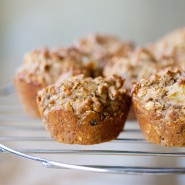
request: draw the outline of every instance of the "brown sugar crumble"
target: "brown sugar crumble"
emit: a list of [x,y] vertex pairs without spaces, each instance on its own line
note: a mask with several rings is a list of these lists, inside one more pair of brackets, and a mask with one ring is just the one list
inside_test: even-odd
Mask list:
[[47,115],[48,111],[62,107],[66,110],[72,110],[76,116],[77,115],[80,122],[83,121],[88,114],[92,114],[97,115],[97,120],[91,120],[90,123],[92,125],[97,125],[99,121],[108,117],[118,117],[124,110],[128,109],[127,105],[131,98],[127,95],[126,90],[123,88],[124,80],[119,77],[115,75],[108,78],[98,77],[94,79],[90,78],[86,78],[82,75],[78,75],[80,76],[73,77],[67,80],[60,84],[49,86],[39,92],[38,97],[38,102],[40,106],[41,114]]
[[60,48],[52,50],[45,48],[46,49],[35,50],[25,55],[23,65],[18,69],[17,74],[21,78],[25,80],[28,83],[32,82],[41,84],[46,85],[55,83],[59,78],[61,75],[67,72],[72,71],[74,75],[83,74],[86,76],[90,76],[91,71],[87,68],[85,66],[83,63],[83,55],[78,51],[74,48]]

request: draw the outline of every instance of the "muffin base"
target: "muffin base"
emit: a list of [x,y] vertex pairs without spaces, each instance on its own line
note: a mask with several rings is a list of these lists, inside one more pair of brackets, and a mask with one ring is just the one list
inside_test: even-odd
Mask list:
[[136,116],[132,105],[131,104],[130,110],[128,116],[128,118],[126,119],[131,120],[136,120]]
[[90,122],[91,120],[95,120],[94,114],[92,115],[88,115],[83,122],[84,123],[79,122],[77,117],[72,111],[60,110],[62,109],[58,110],[53,110],[49,112],[47,117],[44,122],[47,128],[51,135],[55,140],[63,143],[74,144],[80,144],[85,145],[96,144],[116,139],[119,134],[123,129],[127,115],[127,114],[123,113],[120,117],[116,118],[108,118],[100,122],[96,125],[91,125]]
[[14,80],[14,83],[17,93],[22,104],[25,112],[29,115],[33,117],[38,118],[40,117],[40,115],[36,101],[37,93],[37,92],[43,88],[43,85],[35,83],[28,83],[23,80],[25,79],[17,78],[17,76]]
[[142,109],[142,107],[136,102],[138,101],[133,99],[133,105],[136,115],[138,121],[141,129],[143,133],[145,138],[149,141],[155,144],[159,144],[165,146],[171,146],[169,147],[175,146],[184,147],[185,145],[185,122],[181,123],[168,123],[163,120],[158,118],[154,113]]

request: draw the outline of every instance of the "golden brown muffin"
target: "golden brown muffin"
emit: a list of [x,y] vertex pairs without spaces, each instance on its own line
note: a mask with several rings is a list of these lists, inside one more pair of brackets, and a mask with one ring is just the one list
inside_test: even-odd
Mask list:
[[124,42],[119,39],[115,37],[110,35],[100,34],[90,34],[85,37],[75,42],[74,46],[83,53],[90,58],[92,58],[92,62],[89,64],[94,71],[94,76],[98,76],[102,75],[102,71],[105,65],[109,60],[111,58],[114,56],[126,56],[132,51],[134,47],[132,43],[130,42]]
[[[147,78],[149,77],[156,72],[156,62],[154,58],[150,52],[148,50],[144,49],[138,49],[129,57],[114,57],[105,67],[103,72],[104,76],[110,76],[116,74],[116,75],[120,75],[121,77],[126,79],[125,83],[125,87],[127,88],[130,93],[131,91],[132,85],[136,82],[143,78]],[[136,119],[135,114],[132,107],[131,108],[129,114],[128,119]]]
[[154,43],[149,46],[150,50],[154,53],[155,57],[160,61],[162,57],[172,58],[178,67],[182,69],[183,70],[185,70],[185,32],[185,28],[183,28],[174,31],[168,34]]
[[59,48],[61,49],[53,50],[43,49],[39,50],[35,50],[29,53],[25,56],[23,65],[18,69],[14,79],[14,82],[17,92],[25,110],[28,114],[34,117],[40,117],[40,115],[37,107],[36,100],[37,92],[44,87],[48,85],[56,82],[63,73],[69,72],[73,75],[83,74],[86,76],[91,76],[91,71],[86,67],[85,67],[82,61],[83,60],[83,56],[80,52],[73,48]]
[[60,84],[51,85],[39,91],[37,101],[40,112],[46,127],[49,131],[52,137],[56,140],[60,142],[74,144],[81,144],[85,145],[90,144],[94,144],[108,141],[116,138],[122,130],[129,111],[131,100],[130,96],[126,92],[123,86],[124,80],[116,75],[108,78],[99,77],[95,78],[85,78],[82,74],[68,79]]
[[184,102],[185,94],[185,73],[178,70],[168,70],[168,71],[157,74],[148,79],[143,80],[136,84],[133,89],[133,97],[132,99],[136,115],[140,125],[140,127],[146,139],[156,144],[160,144],[166,146],[185,146],[185,100]]

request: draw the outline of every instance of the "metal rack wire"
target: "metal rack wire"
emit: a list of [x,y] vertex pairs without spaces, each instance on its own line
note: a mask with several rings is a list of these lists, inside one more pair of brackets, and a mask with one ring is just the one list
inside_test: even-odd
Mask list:
[[[161,166],[156,162],[158,157],[163,159],[178,159],[183,160],[185,156],[184,149],[173,148],[167,148],[153,145],[147,142],[142,136],[136,122],[127,122],[126,127],[123,133],[121,133],[119,138],[113,141],[101,144],[89,146],[68,145],[55,142],[53,139],[48,136],[42,124],[41,120],[36,120],[25,116],[19,104],[13,87],[11,85],[0,90],[0,153],[12,154],[31,160],[38,162],[48,168],[69,169],[81,170],[95,172],[121,174],[163,175],[166,174],[185,174],[185,168],[181,166],[177,166],[172,164]],[[146,165],[147,159],[149,161],[153,160],[156,165],[152,164]],[[61,157],[60,162],[56,162],[57,157]],[[137,161],[142,161],[142,163],[136,166]],[[74,156],[75,160],[70,157]],[[48,157],[41,157],[46,155]]]

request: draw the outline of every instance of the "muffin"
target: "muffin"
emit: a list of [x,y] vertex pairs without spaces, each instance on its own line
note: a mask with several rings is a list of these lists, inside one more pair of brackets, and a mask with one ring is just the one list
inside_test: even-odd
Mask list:
[[134,109],[141,129],[144,135],[147,140],[153,143],[158,144],[165,146],[185,146],[185,100],[184,102],[185,94],[185,72],[178,70],[170,70],[153,75],[150,79],[142,80],[135,85],[132,92],[133,97],[132,98]]
[[125,121],[127,117],[129,111],[131,100],[130,96],[126,93],[126,89],[123,87],[124,81],[122,78],[115,75],[111,77],[107,78],[99,77],[93,79],[89,77],[86,78],[82,75],[77,75],[79,76],[72,77],[65,81],[60,84],[57,84],[46,87],[40,91],[38,93],[37,101],[40,112],[46,127],[50,133],[53,138],[57,141],[65,143],[74,144],[81,144],[85,145],[90,144],[94,144],[109,141],[116,138],[123,129]]
[[149,46],[150,50],[154,53],[155,56],[159,61],[164,57],[172,58],[178,67],[182,69],[183,70],[185,70],[185,62],[184,64],[185,58],[185,28],[183,28],[174,31],[168,34],[154,43],[150,45]]
[[[116,74],[116,75],[120,75],[123,79],[126,79],[125,84],[126,89],[131,93],[131,91],[133,84],[143,78],[147,78],[149,77],[157,71],[156,64],[156,62],[154,58],[150,52],[148,50],[144,49],[138,49],[129,57],[114,57],[105,67],[103,71],[103,75],[106,77]],[[128,118],[130,119],[134,119],[136,118],[132,107],[131,106],[130,112]]]
[[115,37],[110,35],[100,34],[90,34],[85,37],[79,40],[74,43],[74,46],[85,55],[92,59],[93,62],[89,63],[89,67],[90,65],[94,72],[94,76],[98,76],[102,75],[102,71],[105,65],[109,60],[111,58],[114,56],[126,56],[132,51],[134,47],[132,43],[130,42],[124,42]]
[[82,61],[83,60],[83,56],[80,52],[73,48],[62,48],[54,50],[45,49],[35,50],[25,55],[24,62],[22,66],[18,69],[14,78],[14,83],[18,94],[21,101],[26,112],[33,117],[40,117],[40,115],[37,106],[36,100],[37,92],[44,87],[48,85],[56,82],[62,74],[69,72],[73,75],[83,74],[90,77],[91,73],[90,69],[85,66]]

